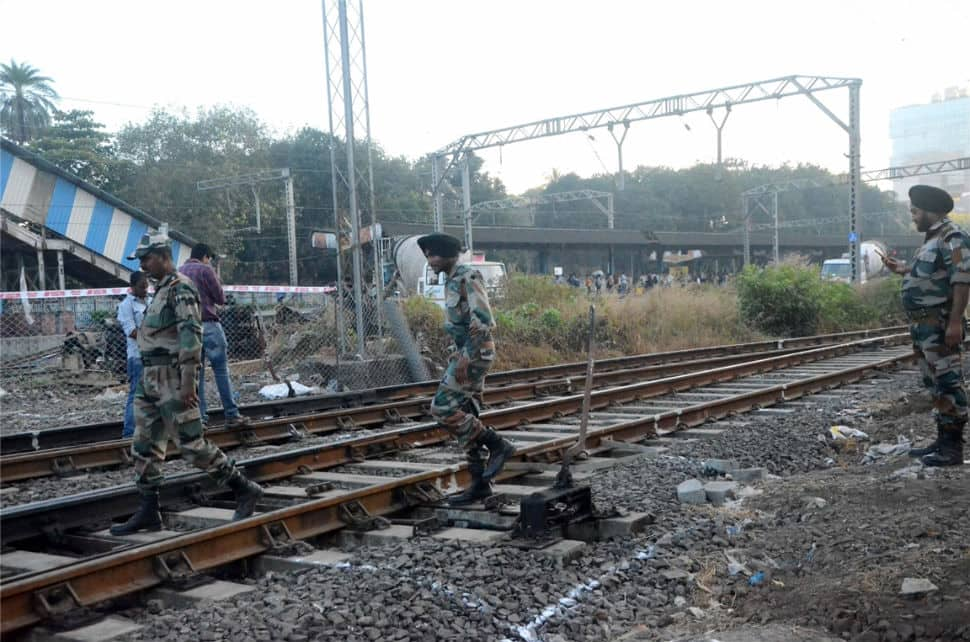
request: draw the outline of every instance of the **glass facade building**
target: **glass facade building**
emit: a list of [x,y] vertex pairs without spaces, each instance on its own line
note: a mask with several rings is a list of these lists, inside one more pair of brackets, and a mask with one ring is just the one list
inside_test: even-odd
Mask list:
[[[890,135],[892,142],[891,166],[899,166],[964,157],[970,157],[970,95],[967,89],[951,88],[928,104],[912,105],[894,109],[890,116]],[[900,198],[905,198],[910,186],[920,183],[934,185],[949,191],[956,201],[956,211],[970,214],[970,170],[945,173],[893,180],[893,188]]]

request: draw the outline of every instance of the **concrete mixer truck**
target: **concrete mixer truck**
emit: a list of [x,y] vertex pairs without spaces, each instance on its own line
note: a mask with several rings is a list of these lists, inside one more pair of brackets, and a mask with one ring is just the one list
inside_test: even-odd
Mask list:
[[[859,247],[861,262],[860,282],[864,283],[875,278],[889,275],[882,261],[879,254],[888,255],[888,251],[885,245],[879,241],[864,241]],[[850,282],[852,272],[849,254],[845,253],[841,258],[825,260],[822,265],[821,276],[823,280]]]
[[[381,260],[386,291],[395,292],[402,296],[418,295],[428,297],[444,308],[445,295],[444,275],[438,275],[430,268],[424,255],[417,243],[418,235],[381,239]],[[497,299],[503,293],[506,276],[506,269],[504,263],[486,260],[484,254],[464,252],[459,258],[459,262],[472,264],[482,274],[489,296]]]

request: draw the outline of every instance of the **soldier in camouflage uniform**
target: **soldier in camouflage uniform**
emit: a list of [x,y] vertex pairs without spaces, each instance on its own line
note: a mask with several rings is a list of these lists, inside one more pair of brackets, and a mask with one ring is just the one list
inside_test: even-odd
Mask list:
[[911,267],[893,258],[883,257],[883,261],[891,271],[903,275],[902,302],[911,324],[910,329],[915,353],[918,357],[924,383],[931,391],[937,428],[937,439],[927,447],[911,449],[910,455],[922,457],[923,463],[929,466],[959,465],[963,463],[963,434],[968,415],[967,396],[963,382],[962,358],[964,334],[964,315],[970,290],[970,241],[967,234],[949,220],[946,215],[954,208],[954,202],[948,193],[936,187],[917,185],[909,190],[912,219],[918,231],[925,233],[924,243],[915,256]]
[[164,478],[160,466],[164,459],[169,439],[176,442],[183,457],[197,467],[206,471],[220,486],[227,485],[235,492],[237,503],[234,520],[251,516],[262,493],[260,486],[244,477],[222,451],[205,439],[198,405],[197,382],[202,346],[202,328],[199,295],[192,281],[175,270],[167,234],[163,227],[162,232],[146,234],[130,259],[139,259],[142,269],[156,281],[156,294],[146,311],[137,339],[143,365],[143,373],[135,392],[135,430],[132,446],[135,461],[136,483],[141,495],[140,508],[126,523],[112,527],[111,534],[124,535],[143,530],[159,530],[161,526],[158,492]]
[[446,313],[445,328],[455,343],[446,371],[433,400],[431,408],[432,416],[457,439],[460,447],[465,450],[472,481],[467,490],[449,499],[452,504],[466,504],[492,495],[491,482],[514,452],[514,447],[478,418],[486,373],[495,359],[495,347],[491,333],[495,325],[481,274],[471,266],[458,263],[461,245],[459,240],[447,234],[432,234],[419,238],[418,243],[435,273],[446,273]]

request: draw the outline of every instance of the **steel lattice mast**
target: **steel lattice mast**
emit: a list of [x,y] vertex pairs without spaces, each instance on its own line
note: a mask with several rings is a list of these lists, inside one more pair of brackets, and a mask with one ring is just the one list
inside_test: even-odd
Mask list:
[[[328,117],[330,132],[330,154],[335,228],[341,230],[341,211],[347,212],[350,224],[353,279],[356,319],[357,353],[364,357],[364,321],[362,312],[363,288],[362,250],[360,240],[361,221],[366,218],[377,229],[373,176],[364,30],[363,1],[322,0],[327,85]],[[371,244],[374,249],[374,271],[379,299],[383,289],[380,279],[381,272],[377,257],[379,244],[376,240]],[[337,160],[338,137],[344,140],[346,158],[344,168],[339,167]],[[343,308],[342,255],[338,257],[339,305]],[[366,145],[366,155],[359,159],[356,147],[359,140]],[[342,342],[347,335],[340,327]],[[381,311],[380,299],[376,310]]]

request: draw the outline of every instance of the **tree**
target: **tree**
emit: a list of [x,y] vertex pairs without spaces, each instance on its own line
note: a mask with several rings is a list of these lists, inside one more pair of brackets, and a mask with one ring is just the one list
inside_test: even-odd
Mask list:
[[135,165],[117,158],[109,135],[103,131],[103,125],[95,121],[91,111],[72,110],[68,112],[54,111],[53,123],[36,138],[29,142],[29,148],[48,161],[90,183],[108,192],[114,192],[129,180]]
[[54,101],[58,98],[58,94],[50,85],[52,78],[40,75],[39,70],[27,64],[19,64],[11,58],[10,64],[0,64],[0,94],[2,102],[0,106],[0,122],[13,140],[23,143],[37,136],[41,130],[50,124],[52,112],[56,109]]

